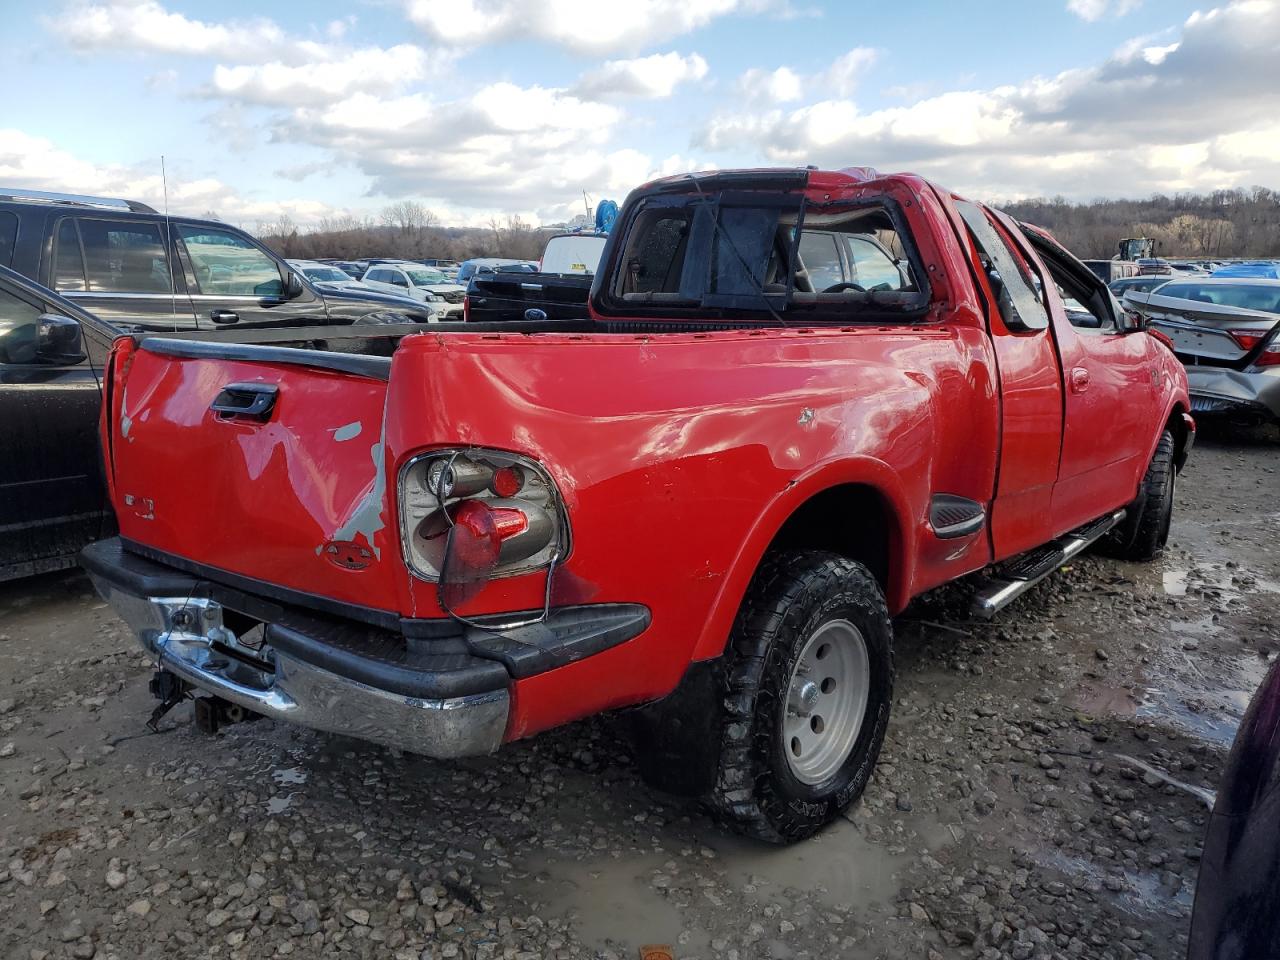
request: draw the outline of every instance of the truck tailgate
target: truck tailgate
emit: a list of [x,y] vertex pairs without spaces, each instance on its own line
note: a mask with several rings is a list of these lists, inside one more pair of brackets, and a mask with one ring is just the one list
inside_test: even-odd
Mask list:
[[132,348],[117,348],[104,419],[104,442],[111,455],[112,488],[122,536],[136,547],[249,578],[384,610],[396,610],[395,577],[371,575],[378,566],[396,562],[395,534],[386,499],[383,423],[389,359],[306,350],[149,338]]

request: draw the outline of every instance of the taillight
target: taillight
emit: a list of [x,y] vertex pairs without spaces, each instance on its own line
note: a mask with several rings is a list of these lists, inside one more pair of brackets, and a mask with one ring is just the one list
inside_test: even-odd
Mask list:
[[469,295],[464,295],[463,306],[463,321],[469,321],[470,303]]
[[448,609],[473,598],[490,579],[517,575],[549,567],[568,553],[568,524],[556,487],[544,467],[532,460],[500,451],[470,448],[437,451],[412,459],[401,471],[399,493],[402,546],[407,565],[420,577],[439,584],[441,602]]
[[1233,340],[1245,351],[1251,350],[1267,336],[1268,331],[1262,331],[1246,329],[1227,330]]
[[1271,367],[1280,366],[1280,332],[1272,337],[1271,341],[1265,348],[1253,364],[1257,367]]

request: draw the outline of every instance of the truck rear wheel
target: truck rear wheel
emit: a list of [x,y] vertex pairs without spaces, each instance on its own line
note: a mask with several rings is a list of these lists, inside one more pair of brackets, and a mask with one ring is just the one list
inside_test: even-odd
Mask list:
[[768,556],[754,577],[734,627],[726,657],[724,709],[717,777],[709,801],[714,812],[727,826],[762,840],[781,844],[806,838],[828,823],[864,791],[882,744],[889,715],[894,675],[891,626],[880,586],[864,566],[831,553],[810,550],[781,552]]
[[1117,558],[1132,561],[1148,561],[1160,555],[1168,540],[1174,499],[1176,470],[1174,461],[1176,444],[1172,431],[1165,430],[1158,443],[1155,453],[1143,479],[1138,498],[1129,506],[1126,518],[1104,541],[1104,553]]

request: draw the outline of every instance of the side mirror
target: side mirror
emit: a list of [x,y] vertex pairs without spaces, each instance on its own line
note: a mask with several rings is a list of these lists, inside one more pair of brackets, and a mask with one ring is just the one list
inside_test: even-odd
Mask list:
[[302,295],[305,291],[305,286],[300,276],[295,272],[289,271],[285,285],[285,295],[286,299],[293,299]]
[[65,365],[80,363],[87,357],[84,347],[81,327],[78,321],[62,315],[45,313],[37,318],[36,329],[35,361],[39,363]]
[[1120,311],[1119,318],[1121,331],[1126,333],[1131,332],[1137,332],[1146,329],[1147,323],[1145,315],[1138,311],[1130,308],[1125,308]]

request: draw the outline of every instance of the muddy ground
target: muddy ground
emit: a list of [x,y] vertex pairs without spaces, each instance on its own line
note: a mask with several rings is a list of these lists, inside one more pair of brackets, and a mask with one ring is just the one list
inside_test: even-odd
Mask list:
[[899,676],[894,712],[880,766],[863,800],[817,839],[781,850],[725,836],[692,804],[645,788],[613,720],[584,722],[474,761],[436,762],[265,721],[206,737],[192,728],[189,705],[169,715],[160,734],[147,734],[149,666],[113,615],[74,572],[0,586],[0,957],[138,957],[634,957],[641,943],[668,943],[687,958],[1183,958],[1206,806],[1192,793],[1168,784],[1143,764],[1192,787],[1213,788],[1240,714],[1279,646],[1280,440],[1272,432],[1204,436],[1182,480],[1170,549],[1163,560],[1145,567],[1086,556],[986,625],[963,619],[963,588],[925,598],[897,623]]

